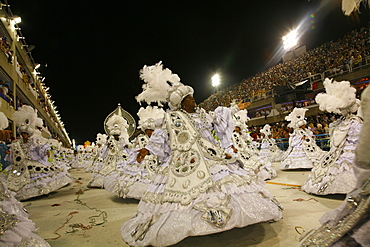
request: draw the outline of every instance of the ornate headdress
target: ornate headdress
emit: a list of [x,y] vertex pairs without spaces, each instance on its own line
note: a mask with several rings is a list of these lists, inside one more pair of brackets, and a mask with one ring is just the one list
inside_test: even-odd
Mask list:
[[107,122],[107,125],[109,132],[110,135],[118,135],[122,138],[128,143],[129,136],[128,135],[127,130],[129,126],[128,125],[126,120],[122,117],[117,115],[113,115]]
[[165,112],[162,108],[159,108],[155,106],[154,107],[150,106],[148,106],[145,108],[141,107],[138,112],[137,114],[139,118],[139,124],[138,128],[139,128],[144,131],[148,129],[150,129],[154,130],[159,126],[156,126],[159,121],[164,118]]
[[102,144],[106,143],[108,136],[105,134],[98,133],[96,138],[96,142],[97,146],[98,144]]
[[173,73],[168,69],[163,69],[162,61],[152,66],[145,66],[141,69],[140,74],[140,78],[145,82],[142,87],[144,91],[137,96],[136,95],[136,99],[139,103],[143,101],[149,104],[156,102],[159,106],[163,106],[162,102],[163,103],[168,103],[168,104],[172,110],[176,110],[180,108],[181,101],[188,95],[193,95],[194,91],[191,87],[182,84],[178,75]]
[[18,132],[19,134],[24,133],[26,133],[31,136],[34,132],[36,125],[37,113],[31,106],[27,105],[23,105],[23,106],[19,108],[15,113],[14,111],[13,118],[14,122],[18,128]]
[[246,130],[248,126],[247,123],[247,122],[251,119],[247,116],[248,112],[246,109],[238,111],[234,115],[234,125],[238,127],[240,127],[241,130]]
[[271,135],[271,126],[268,124],[267,124],[259,131],[265,135],[265,137],[269,137],[267,136]]
[[353,113],[357,111],[360,104],[360,100],[356,99],[356,89],[351,86],[349,81],[340,81],[342,82],[333,81],[327,78],[323,83],[327,93],[321,93],[317,95],[315,99],[319,106],[320,110],[343,115],[348,115],[349,113]]
[[290,121],[289,125],[288,123],[288,127],[294,128],[298,128],[306,124],[307,123],[305,119],[304,120],[305,114],[308,109],[304,108],[294,108],[292,112],[287,116],[286,115],[285,120]]

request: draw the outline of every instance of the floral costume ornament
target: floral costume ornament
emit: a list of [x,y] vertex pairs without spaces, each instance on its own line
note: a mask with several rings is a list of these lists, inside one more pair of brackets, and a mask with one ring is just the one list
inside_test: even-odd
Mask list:
[[[185,111],[184,100],[189,104],[195,105],[192,88],[171,80],[179,77],[168,73],[169,69],[163,70],[162,63],[151,66],[144,66],[145,70],[149,68],[154,74],[149,73],[149,78],[144,77],[145,83],[151,78],[161,78],[156,86],[152,85],[151,88],[167,88],[171,86],[167,92],[157,93],[162,96],[168,94],[164,98],[172,110],[167,112],[162,127],[155,130],[145,148],[150,154],[157,155],[161,162],[162,173],[154,173],[151,183],[139,203],[137,215],[122,225],[121,232],[123,240],[131,246],[166,246],[174,244],[189,236],[210,234],[269,220],[278,220],[281,216],[281,212],[277,203],[255,174],[242,169],[234,156],[226,159],[225,147],[231,144],[231,135],[233,128],[232,116],[237,110],[224,107],[220,107],[210,114],[201,109],[191,112]],[[216,142],[211,131],[214,127],[221,142]],[[145,152],[139,152],[138,161],[145,158]],[[151,97],[145,100],[148,104],[156,100]],[[240,205],[248,205],[246,208]]]
[[313,137],[313,132],[305,128],[306,123],[305,116],[305,112],[309,109],[303,108],[294,108],[292,112],[284,118],[290,122],[287,126],[294,129],[294,130],[289,139],[289,148],[285,152],[280,165],[280,169],[284,170],[297,169],[312,169],[314,160],[320,159],[324,152],[317,146],[315,141]]
[[353,169],[353,163],[355,156],[354,151],[357,145],[362,124],[362,119],[354,114],[358,109],[360,102],[355,96],[356,90],[350,86],[350,82],[346,81],[337,82],[327,79],[323,82],[327,93],[321,93],[316,96],[316,100],[321,110],[343,115],[340,119],[330,124],[330,150],[321,159],[316,162],[308,179],[302,187],[305,192],[322,195],[340,193],[345,194],[349,192],[355,187],[357,179],[355,177]]
[[18,133],[27,136],[31,136],[29,139],[17,140],[13,141],[10,145],[10,151],[11,165],[7,167],[8,173],[7,181],[6,181],[8,188],[16,193],[16,198],[22,200],[50,193],[66,185],[71,182],[69,175],[65,170],[55,165],[51,164],[47,161],[47,153],[50,148],[49,143],[41,144],[31,137],[35,130],[35,121],[37,118],[37,113],[29,105],[24,105],[15,112],[13,116],[14,123],[18,126]]

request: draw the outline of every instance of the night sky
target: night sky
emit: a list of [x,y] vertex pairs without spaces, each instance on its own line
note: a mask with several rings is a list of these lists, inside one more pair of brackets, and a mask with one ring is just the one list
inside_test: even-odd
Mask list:
[[350,17],[345,17],[341,11],[340,1],[332,0],[317,1],[300,0],[232,1],[181,1],[107,0],[103,1],[87,0],[60,1],[50,0],[8,0],[13,14],[21,16],[22,21],[19,25],[28,45],[36,45],[32,52],[35,62],[47,66],[39,69],[42,75],[46,77],[45,84],[50,87],[50,92],[71,139],[80,144],[87,140],[94,141],[97,133],[104,133],[103,122],[106,116],[116,108],[118,103],[136,119],[139,106],[134,97],[142,91],[139,71],[145,65],[153,65],[160,61],[174,73],[178,74],[184,84],[191,85],[196,90],[194,95],[198,104],[212,94],[211,78],[214,73],[220,73],[222,88],[240,81],[279,62],[272,59],[281,45],[281,37],[299,24],[304,31],[300,43],[307,46],[308,50],[330,40],[335,40],[351,30],[362,26],[370,21],[370,11],[362,7],[361,14],[356,13]]

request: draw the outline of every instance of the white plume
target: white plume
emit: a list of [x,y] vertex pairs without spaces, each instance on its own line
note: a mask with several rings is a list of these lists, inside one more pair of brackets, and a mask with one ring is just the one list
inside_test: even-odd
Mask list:
[[140,71],[140,78],[145,82],[142,87],[144,91],[137,96],[136,95],[136,100],[140,103],[144,101],[149,104],[153,102],[157,102],[159,106],[163,106],[162,103],[166,103],[168,101],[169,93],[174,85],[180,84],[180,79],[178,75],[171,72],[168,68],[164,70],[161,60],[160,62],[152,66],[145,65]]
[[359,101],[356,98],[356,89],[351,86],[349,81],[340,81],[342,82],[333,81],[327,78],[323,83],[327,93],[321,93],[317,95],[315,99],[319,106],[320,110],[325,111],[332,113],[343,114],[345,115],[346,112],[353,112],[357,111]]
[[13,115],[13,119],[14,123],[18,126],[20,126],[23,124],[29,125],[30,127],[35,128],[36,122],[37,114],[33,108],[31,106],[27,105],[24,105],[18,109]]

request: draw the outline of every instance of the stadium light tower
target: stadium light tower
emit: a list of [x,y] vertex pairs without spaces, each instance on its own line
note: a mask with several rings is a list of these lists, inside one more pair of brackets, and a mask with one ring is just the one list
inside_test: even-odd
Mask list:
[[284,47],[285,50],[288,51],[295,48],[298,44],[298,34],[297,30],[293,30],[282,38]]
[[216,91],[218,91],[218,87],[220,84],[220,78],[219,74],[215,74],[211,79],[212,79],[212,86],[216,88]]

